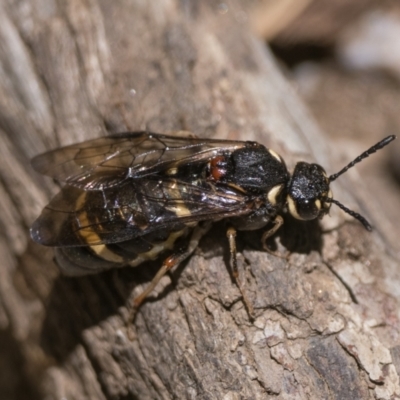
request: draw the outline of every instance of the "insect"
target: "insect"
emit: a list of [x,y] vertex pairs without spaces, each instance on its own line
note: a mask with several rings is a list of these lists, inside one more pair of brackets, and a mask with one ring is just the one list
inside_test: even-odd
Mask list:
[[359,214],[349,209],[333,198],[330,184],[350,168],[394,140],[396,136],[389,136],[365,151],[337,173],[329,176],[319,164],[297,162],[292,174],[289,173],[283,159],[273,151],[256,142],[206,139],[198,138],[187,132],[180,131],[174,136],[145,132],[132,132],[91,140],[54,150],[35,157],[32,161],[34,169],[66,184],[44,209],[31,228],[31,238],[42,245],[54,247],[57,262],[64,274],[75,276],[97,273],[104,270],[129,265],[134,267],[146,261],[155,259],[162,253],[170,252],[156,275],[148,286],[134,301],[134,309],[138,308],[166,272],[183,261],[193,252],[213,221],[226,219],[229,225],[227,233],[230,249],[232,271],[240,289],[236,257],[236,232],[266,228],[262,238],[263,243],[279,229],[283,222],[282,213],[287,212],[300,221],[324,217],[333,203],[359,221],[368,230],[372,229],[367,220]]

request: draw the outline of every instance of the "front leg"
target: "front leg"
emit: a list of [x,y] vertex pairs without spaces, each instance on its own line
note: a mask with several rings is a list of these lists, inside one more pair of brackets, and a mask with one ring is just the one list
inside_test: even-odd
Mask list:
[[283,216],[277,215],[273,221],[273,225],[274,224],[272,228],[264,232],[261,239],[261,242],[264,250],[273,255],[280,258],[285,258],[287,257],[280,254],[271,250],[267,245],[267,242],[268,238],[272,237],[283,224],[285,222],[284,221],[282,217]]

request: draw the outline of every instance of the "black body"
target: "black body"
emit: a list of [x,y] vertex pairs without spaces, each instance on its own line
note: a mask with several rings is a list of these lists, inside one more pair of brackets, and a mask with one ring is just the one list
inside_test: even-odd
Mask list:
[[[173,249],[176,240],[184,240],[197,224],[203,221],[214,221],[226,218],[232,226],[239,230],[252,230],[264,227],[286,209],[296,218],[306,220],[321,217],[327,213],[333,200],[329,185],[338,175],[328,177],[322,167],[316,164],[298,163],[291,177],[284,162],[276,153],[255,142],[230,141],[195,138],[190,134],[181,132],[179,137],[143,132],[133,132],[91,140],[62,148],[40,155],[33,160],[33,166],[39,172],[66,183],[59,194],[55,196],[32,226],[31,233],[33,240],[43,245],[56,247],[56,256],[59,264],[66,274],[79,275],[98,272],[102,270],[127,265],[135,266],[146,260],[156,258],[162,251]],[[361,221],[368,230],[369,224],[360,216],[339,204],[342,208]],[[395,138],[381,142],[363,154],[376,151]],[[366,157],[362,155],[353,164]]]

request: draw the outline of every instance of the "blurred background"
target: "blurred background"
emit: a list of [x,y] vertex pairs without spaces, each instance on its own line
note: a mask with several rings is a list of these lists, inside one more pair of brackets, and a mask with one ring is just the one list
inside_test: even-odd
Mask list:
[[[250,14],[250,24],[255,33],[269,44],[287,76],[309,108],[313,116],[324,132],[330,135],[335,146],[330,152],[344,164],[370,146],[389,134],[399,134],[400,122],[400,2],[386,0],[261,0],[253,3],[253,8]],[[400,223],[400,195],[398,183],[400,176],[400,141],[397,140],[383,152],[374,155],[377,159],[362,163],[356,168],[371,196],[378,196],[378,203],[393,225],[384,229],[388,232],[396,232]],[[396,251],[400,252],[400,242],[396,233],[387,239]]]

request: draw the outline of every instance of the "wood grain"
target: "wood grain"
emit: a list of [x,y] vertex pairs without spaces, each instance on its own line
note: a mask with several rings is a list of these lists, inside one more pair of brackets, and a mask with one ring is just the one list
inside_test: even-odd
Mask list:
[[[241,2],[227,2],[228,10],[211,1],[171,1],[145,2],[138,0],[112,2],[97,0],[55,2],[33,0],[0,4],[0,258],[0,326],[2,330],[2,358],[12,360],[17,352],[19,362],[5,364],[14,380],[1,378],[4,393],[15,398],[122,399],[311,399],[389,399],[400,395],[398,372],[400,278],[397,260],[377,233],[369,234],[356,222],[346,219],[337,209],[321,223],[297,223],[289,218],[277,238],[278,250],[288,254],[287,260],[270,255],[259,249],[257,234],[240,235],[240,275],[256,311],[256,321],[250,321],[226,263],[228,258],[224,224],[217,225],[201,244],[198,252],[169,276],[165,277],[154,295],[142,307],[133,326],[134,340],[129,339],[124,321],[131,293],[139,293],[160,266],[155,262],[136,269],[112,271],[97,276],[69,279],[59,275],[50,250],[30,242],[27,228],[59,186],[33,172],[28,160],[43,150],[114,132],[147,128],[162,133],[185,128],[205,137],[257,140],[280,153],[291,168],[299,158],[320,162],[332,173],[341,166],[330,164],[331,145],[317,128],[291,86],[286,81],[268,50],[250,34]],[[334,186],[336,197],[358,211],[357,185],[345,176]],[[373,197],[364,201],[373,204]]]

